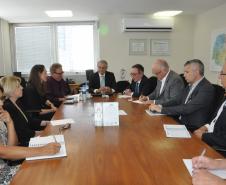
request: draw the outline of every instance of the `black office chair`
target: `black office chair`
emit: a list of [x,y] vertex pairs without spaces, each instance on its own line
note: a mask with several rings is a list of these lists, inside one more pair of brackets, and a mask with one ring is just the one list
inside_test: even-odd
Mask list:
[[181,75],[180,73],[180,76],[182,79],[184,83],[184,87],[185,87],[189,84],[188,83],[185,79],[183,72]]
[[153,76],[151,76],[148,80],[148,81],[145,85],[142,91],[142,95],[147,96],[152,93],[155,89],[157,85],[157,77]]
[[94,74],[94,70],[90,69],[89,69],[85,71],[86,73],[87,82],[88,81],[90,81],[90,77]]
[[129,88],[130,84],[129,81],[118,81],[116,84],[116,92],[121,93],[128,88]]
[[26,87],[27,83],[25,79],[25,78],[22,77],[22,73],[20,72],[13,72],[13,75],[20,78],[21,80],[21,85],[24,89]]

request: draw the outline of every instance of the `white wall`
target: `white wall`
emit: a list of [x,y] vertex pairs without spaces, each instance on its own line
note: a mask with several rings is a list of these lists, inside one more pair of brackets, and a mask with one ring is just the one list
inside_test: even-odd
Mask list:
[[226,4],[225,4],[221,6],[204,13],[197,16],[195,27],[194,40],[194,57],[197,58],[201,59],[205,64],[206,68],[206,76],[211,82],[216,83],[217,83],[217,72],[213,72],[209,70],[211,55],[211,35],[214,30],[219,30],[217,29],[225,28],[226,30]]
[[[127,70],[127,79],[129,79],[129,75],[131,66],[137,63],[142,64],[145,68],[145,73],[147,76],[151,76],[151,65],[156,58],[165,58],[169,63],[171,68],[179,73],[183,73],[183,65],[185,61],[193,58],[193,47],[194,29],[195,17],[191,16],[182,15],[175,18],[175,23],[174,30],[170,33],[157,32],[135,33],[126,33],[121,31],[121,20],[124,16],[116,15],[102,15],[100,18],[100,25],[104,25],[108,27],[109,32],[105,35],[100,35],[100,58],[105,59],[109,62],[109,71],[114,71],[117,80],[120,80],[120,69],[123,68]],[[156,57],[150,56],[150,39],[171,39],[171,55],[166,57]],[[129,39],[140,39],[138,38],[148,39],[148,54],[145,56],[129,56]]]
[[9,25],[7,21],[0,19],[0,75],[3,75],[12,74],[11,59],[10,48]]

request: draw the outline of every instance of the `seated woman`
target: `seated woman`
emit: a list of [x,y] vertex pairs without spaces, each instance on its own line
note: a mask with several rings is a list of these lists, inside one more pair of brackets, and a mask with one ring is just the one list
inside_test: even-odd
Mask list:
[[60,144],[58,143],[51,143],[42,147],[36,147],[32,148],[22,147],[16,146],[18,141],[13,122],[9,114],[2,108],[3,104],[3,89],[0,85],[0,184],[9,184],[12,178],[15,174],[19,168],[19,166],[8,166],[4,159],[12,160],[16,160],[21,159],[28,157],[44,155],[51,155],[56,153],[59,152],[60,148]]
[[50,120],[56,110],[56,108],[46,97],[46,92],[45,83],[47,80],[47,72],[44,66],[45,65],[36,65],[32,67],[29,78],[27,86],[24,90],[23,102],[27,111],[31,112],[33,111],[32,115],[36,117],[41,119]]
[[18,99],[22,97],[22,88],[20,84],[20,80],[18,77],[12,76],[7,76],[9,77],[4,77],[0,79],[0,85],[3,87],[5,96],[6,96],[6,100],[4,102],[4,109],[9,112],[13,120],[17,135],[19,140],[19,144],[23,146],[27,146],[31,137],[35,137],[34,136],[39,134],[38,130],[41,130],[45,128],[45,126],[50,122],[48,121],[43,121],[39,119],[35,119],[26,114],[19,100],[18,102]]

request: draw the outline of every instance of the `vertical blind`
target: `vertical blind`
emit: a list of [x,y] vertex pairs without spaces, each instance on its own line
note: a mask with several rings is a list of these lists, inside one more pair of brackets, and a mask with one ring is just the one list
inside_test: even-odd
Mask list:
[[44,64],[47,70],[48,70],[51,64],[56,62],[61,63],[65,72],[82,72],[88,69],[94,69],[95,63],[95,54],[94,54],[96,45],[94,37],[95,36],[94,31],[95,28],[93,24],[73,25],[63,25],[51,24],[53,25],[41,26],[37,25],[29,26],[15,26],[14,32],[15,40],[15,61],[16,71],[19,71],[23,73],[29,73],[33,65],[38,64]]

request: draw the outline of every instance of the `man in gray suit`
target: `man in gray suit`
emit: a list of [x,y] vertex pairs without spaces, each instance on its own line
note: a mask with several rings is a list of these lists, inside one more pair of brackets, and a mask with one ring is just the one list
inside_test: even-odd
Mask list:
[[194,59],[186,62],[184,66],[184,76],[189,85],[185,88],[181,98],[177,100],[179,105],[173,106],[167,106],[155,105],[153,104],[149,106],[149,110],[159,112],[163,114],[171,115],[175,116],[179,116],[180,123],[184,124],[189,130],[193,132],[195,130],[199,128],[204,124],[209,121],[210,115],[211,105],[215,96],[214,89],[212,85],[204,76],[204,66],[202,62],[198,59]]
[[157,77],[157,85],[155,89],[150,95],[146,96],[140,96],[140,101],[142,101],[148,104],[160,104],[164,106],[176,105],[177,101],[176,101],[181,95],[184,88],[184,84],[182,79],[178,74],[173,71],[169,69],[169,65],[168,64],[165,60],[161,59],[158,59],[153,63],[152,68],[152,73],[156,75]]

